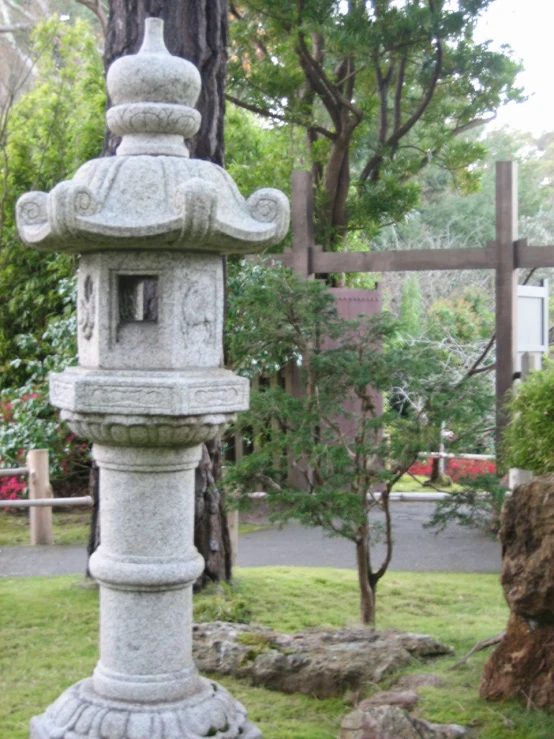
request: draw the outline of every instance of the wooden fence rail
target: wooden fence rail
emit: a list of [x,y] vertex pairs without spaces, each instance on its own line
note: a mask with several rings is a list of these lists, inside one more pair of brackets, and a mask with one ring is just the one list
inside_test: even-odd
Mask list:
[[82,506],[93,506],[93,500],[91,496],[84,496],[80,497],[60,498],[49,498],[34,500],[17,500],[1,501],[0,508],[29,509],[40,507],[67,507],[79,505]]
[[30,509],[30,545],[47,545],[53,543],[52,519],[52,506],[93,505],[92,497],[88,496],[69,498],[54,498],[49,478],[49,468],[48,449],[35,449],[28,452],[25,467],[0,470],[0,478],[7,477],[28,476],[29,500],[10,500],[0,501],[0,508]]
[[26,475],[30,472],[28,467],[19,467],[21,468],[4,469],[0,469],[0,477],[12,477]]

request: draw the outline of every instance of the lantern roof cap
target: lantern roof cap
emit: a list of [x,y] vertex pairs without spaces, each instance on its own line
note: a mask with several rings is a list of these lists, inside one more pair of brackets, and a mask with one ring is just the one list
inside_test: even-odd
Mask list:
[[92,160],[81,166],[72,179],[57,184],[50,193],[28,192],[17,202],[17,223],[20,236],[25,243],[40,249],[73,253],[127,249],[163,249],[224,253],[247,253],[274,245],[283,239],[288,229],[290,216],[288,198],[279,190],[264,187],[245,201],[229,174],[216,164],[190,158],[185,142],[199,130],[201,114],[192,107],[197,101],[201,87],[200,73],[192,63],[169,53],[163,39],[163,21],[156,18],[146,19],[144,40],[138,53],[118,58],[108,70],[107,85],[113,105],[107,112],[107,124],[112,132],[123,137],[115,156]]

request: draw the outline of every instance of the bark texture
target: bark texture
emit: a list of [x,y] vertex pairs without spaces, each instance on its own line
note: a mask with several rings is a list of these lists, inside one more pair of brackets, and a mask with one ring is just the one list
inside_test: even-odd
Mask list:
[[89,474],[88,493],[93,499],[92,517],[87,545],[87,553],[88,557],[87,562],[86,577],[91,579],[91,575],[88,562],[92,553],[96,550],[100,543],[100,521],[99,512],[100,500],[99,495],[100,473],[98,466],[93,459]]
[[535,705],[554,710],[554,474],[537,478],[516,488],[512,496],[506,500],[502,512],[500,536],[503,556],[501,578],[504,594],[510,608],[510,616],[504,637],[485,665],[480,688],[481,697],[496,699],[518,696]]
[[223,498],[218,486],[222,465],[222,456],[221,443],[218,439],[203,445],[202,458],[195,475],[195,530],[194,543],[206,562],[204,571],[195,584],[196,589],[201,588],[210,581],[231,580],[231,544]]
[[[226,62],[227,28],[227,0],[111,0],[104,56],[106,70],[120,56],[137,52],[141,44],[145,17],[158,17],[163,19],[166,46],[171,53],[192,61],[200,71],[202,82],[202,91],[196,107],[203,116],[200,131],[188,144],[191,157],[205,159],[223,166],[224,160],[223,122],[224,118],[224,85]],[[195,586],[200,587],[210,580],[229,580],[231,576],[231,545],[222,496],[217,486],[220,475],[222,458],[220,439],[203,447],[202,458],[196,474],[195,544],[205,560],[205,570]],[[100,540],[98,512],[95,507],[89,545],[89,555],[96,549]],[[104,146],[104,156],[113,156],[120,139],[107,131]]]

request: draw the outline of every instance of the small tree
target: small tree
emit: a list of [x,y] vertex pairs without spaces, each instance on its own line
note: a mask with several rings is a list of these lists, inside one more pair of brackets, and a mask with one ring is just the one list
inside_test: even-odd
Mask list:
[[[473,416],[481,399],[479,390],[464,387],[456,390],[447,373],[438,367],[431,345],[401,340],[398,325],[388,314],[349,321],[339,318],[333,296],[320,281],[305,281],[278,266],[267,271],[257,266],[245,268],[233,282],[230,294],[230,356],[236,368],[248,373],[274,373],[288,361],[296,361],[301,367],[304,389],[302,397],[293,397],[278,387],[266,387],[253,394],[250,411],[239,419],[238,428],[243,435],[254,433],[261,441],[252,454],[246,456],[229,471],[227,481],[231,489],[263,486],[276,519],[298,518],[303,524],[322,527],[331,535],[343,536],[355,544],[361,603],[361,618],[364,623],[374,623],[376,588],[392,560],[393,538],[390,494],[393,486],[415,461],[419,452],[436,442],[442,419]],[[374,567],[370,546],[377,536],[383,536],[386,544],[384,560]],[[399,391],[405,402],[389,404],[380,412],[376,394]],[[290,463],[299,471],[301,486],[292,483],[287,474]],[[384,513],[384,525],[379,527],[369,518],[377,509]]]

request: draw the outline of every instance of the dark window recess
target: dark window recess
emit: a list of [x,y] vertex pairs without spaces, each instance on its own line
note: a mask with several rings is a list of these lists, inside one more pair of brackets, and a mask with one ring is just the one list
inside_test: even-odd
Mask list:
[[119,323],[140,321],[149,322],[156,322],[158,318],[158,276],[118,275]]

